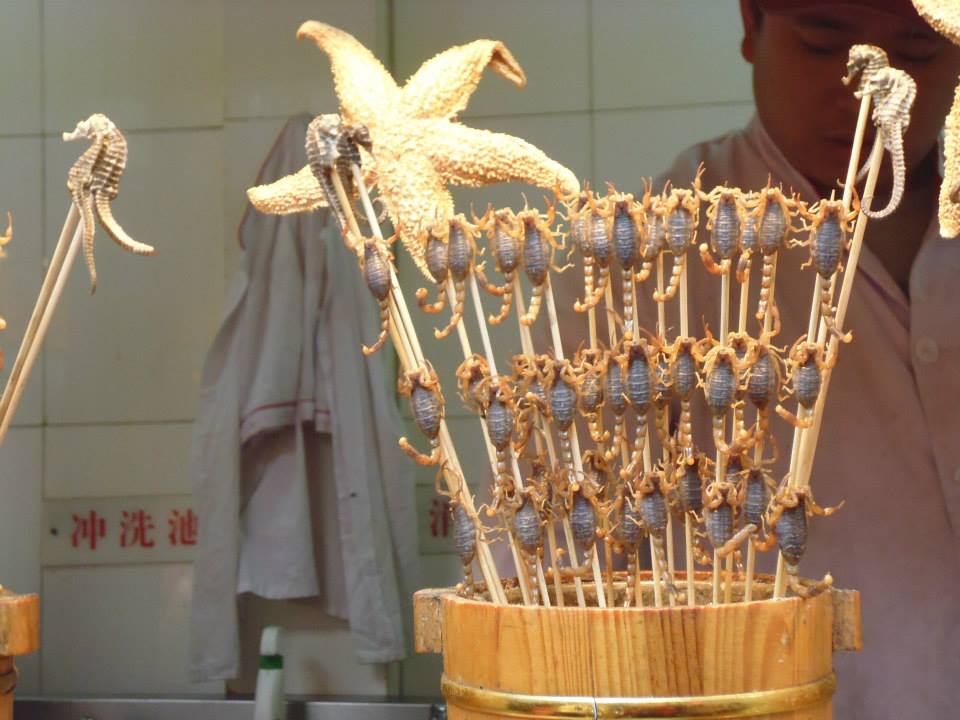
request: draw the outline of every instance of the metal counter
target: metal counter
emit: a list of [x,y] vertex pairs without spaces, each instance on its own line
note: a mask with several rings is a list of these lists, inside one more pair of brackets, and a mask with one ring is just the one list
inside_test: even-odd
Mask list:
[[[17,697],[15,701],[15,716],[17,720],[184,720],[244,720],[253,719],[253,700],[121,698],[112,699],[52,698]],[[287,720],[445,720],[446,715],[442,707],[425,703],[408,703],[368,700],[288,699]]]

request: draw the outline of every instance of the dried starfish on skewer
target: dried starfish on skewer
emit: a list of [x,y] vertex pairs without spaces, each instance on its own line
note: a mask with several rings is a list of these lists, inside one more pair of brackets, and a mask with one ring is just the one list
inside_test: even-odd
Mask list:
[[[428,61],[400,88],[375,56],[350,34],[324,23],[309,21],[300,26],[296,37],[310,39],[329,56],[344,123],[365,126],[372,142],[368,181],[375,182],[400,239],[425,275],[424,249],[417,241],[423,223],[453,216],[453,200],[446,185],[476,186],[503,181],[518,180],[550,189],[558,186],[575,193],[580,186],[573,173],[524,140],[508,135],[467,127],[456,121],[456,116],[464,110],[487,66],[522,89],[527,80],[520,66],[501,42],[482,39],[446,50]],[[250,189],[247,193],[256,208],[274,215],[310,210],[326,204],[322,186],[305,169],[271,184]]]
[[83,246],[85,258],[91,277],[91,292],[95,291],[97,277],[93,252],[94,224],[95,215],[109,236],[123,248],[135,254],[148,255],[153,254],[154,247],[133,240],[113,217],[110,202],[117,196],[119,183],[127,163],[127,144],[123,135],[112,121],[104,114],[97,113],[78,123],[73,131],[62,135],[64,141],[91,139],[91,145],[72,166],[68,174],[67,187],[83,218]]

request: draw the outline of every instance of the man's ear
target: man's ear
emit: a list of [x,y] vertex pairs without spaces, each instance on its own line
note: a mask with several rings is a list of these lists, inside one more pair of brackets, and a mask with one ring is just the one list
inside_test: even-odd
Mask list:
[[744,35],[741,44],[741,53],[744,59],[749,63],[753,63],[755,55],[755,44],[762,20],[762,11],[759,6],[757,0],[740,0],[739,4],[744,28]]

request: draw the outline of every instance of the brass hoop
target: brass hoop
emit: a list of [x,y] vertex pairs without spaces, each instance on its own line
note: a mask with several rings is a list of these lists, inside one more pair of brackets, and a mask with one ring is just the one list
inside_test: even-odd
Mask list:
[[535,717],[539,720],[565,720],[569,718],[629,718],[638,719],[671,718],[675,720],[693,720],[752,717],[789,711],[815,706],[828,701],[834,693],[837,682],[835,674],[830,674],[810,683],[778,689],[719,695],[635,698],[531,695],[496,691],[462,684],[442,676],[442,692],[448,703],[460,709],[501,717]]

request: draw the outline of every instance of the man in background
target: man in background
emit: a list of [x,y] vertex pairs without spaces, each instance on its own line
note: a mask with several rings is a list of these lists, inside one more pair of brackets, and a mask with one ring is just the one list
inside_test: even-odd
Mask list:
[[[855,335],[852,343],[842,347],[828,397],[811,483],[820,505],[847,504],[836,517],[815,519],[801,573],[812,578],[831,570],[839,587],[859,589],[863,595],[863,652],[835,655],[839,684],[833,707],[837,719],[955,718],[960,697],[960,351],[960,242],[939,238],[936,208],[939,185],[938,138],[960,71],[960,50],[929,29],[907,0],[832,2],[809,0],[739,0],[745,30],[741,53],[752,66],[757,115],[745,129],[687,149],[664,176],[679,186],[690,182],[700,161],[705,164],[704,190],[723,183],[754,191],[766,185],[768,175],[809,203],[831,194],[846,173],[859,105],[851,87],[842,84],[849,47],[860,42],[878,45],[888,52],[890,62],[916,79],[918,91],[905,141],[906,189],[898,209],[886,219],[869,222],[845,325]],[[799,270],[808,250],[781,251],[775,297],[784,325],[777,344],[790,344],[806,330],[814,281],[813,269]],[[715,328],[719,280],[705,273],[699,261],[690,256],[691,331],[702,316]],[[776,422],[781,458],[774,472],[782,479],[792,440],[792,427]],[[887,157],[873,207],[884,206],[892,185]],[[667,307],[668,326],[676,327],[676,301]],[[865,161],[873,140],[872,126],[862,152]],[[751,311],[751,334],[758,335]],[[775,549],[763,559],[775,561]]]

